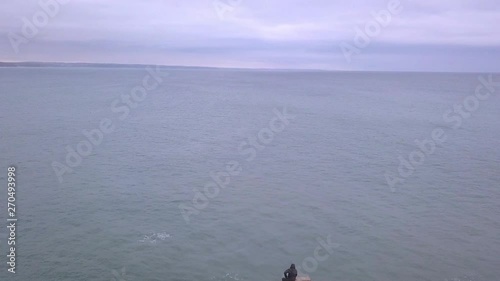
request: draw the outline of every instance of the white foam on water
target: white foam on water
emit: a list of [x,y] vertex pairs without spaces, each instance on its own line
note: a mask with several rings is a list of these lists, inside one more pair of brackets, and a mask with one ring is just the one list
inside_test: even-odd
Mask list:
[[445,281],[475,281],[478,279],[475,279],[471,276],[465,275],[461,277],[455,277],[451,279],[445,279]]
[[143,236],[143,239],[140,239],[139,242],[144,243],[150,243],[154,244],[158,242],[156,241],[161,241],[166,240],[166,239],[171,237],[171,235],[165,232],[155,233],[154,231]]
[[227,273],[222,277],[215,277],[215,276],[210,279],[210,281],[239,281],[244,280],[242,277],[237,274]]

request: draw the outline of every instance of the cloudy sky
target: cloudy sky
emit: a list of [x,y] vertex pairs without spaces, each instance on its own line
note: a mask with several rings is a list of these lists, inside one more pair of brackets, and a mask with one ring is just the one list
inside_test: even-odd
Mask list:
[[[0,61],[42,61],[127,63],[254,68],[278,68],[344,70],[465,71],[500,72],[500,0],[400,0],[399,12],[391,12],[391,0],[275,0],[108,0],[59,0],[61,4],[54,5],[56,0],[34,0],[12,1],[3,0],[0,5]],[[390,19],[377,24],[377,13],[390,14]],[[373,28],[368,35],[364,30],[368,26]],[[39,3],[52,3],[45,8]],[[346,50],[351,51],[350,55],[345,55]]]

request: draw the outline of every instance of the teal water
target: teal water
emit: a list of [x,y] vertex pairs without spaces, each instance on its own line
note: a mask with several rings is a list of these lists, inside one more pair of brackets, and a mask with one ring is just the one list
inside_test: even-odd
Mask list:
[[[475,93],[480,74],[301,72],[192,69],[163,68],[159,77],[161,84],[148,92],[142,101],[128,104],[121,100],[149,74],[143,68],[0,68],[1,184],[6,186],[7,166],[17,166],[17,274],[7,273],[6,257],[7,237],[6,227],[1,228],[0,280],[280,280],[282,273],[293,261],[315,281],[340,280],[364,281],[369,280],[415,281],[434,280],[498,280],[500,256],[500,87],[454,129],[457,123],[443,118],[443,114]],[[439,146],[392,192],[386,181],[386,173],[398,176],[399,156],[407,158],[417,148],[415,140],[431,139],[433,130],[438,128],[445,132],[447,140]],[[67,146],[74,149],[86,138],[82,131],[99,129],[102,120],[109,120],[115,130],[104,134],[100,143],[59,180],[52,166],[54,162],[66,165]],[[225,171],[227,162],[239,164],[240,172],[215,196],[194,206],[192,201],[212,181],[211,174]],[[285,110],[294,117],[270,138],[266,129],[278,111]],[[312,260],[320,239],[334,243],[329,252],[320,250],[324,260]],[[0,194],[0,220],[6,224],[6,188]],[[179,207],[201,207],[187,222]],[[266,140],[251,148],[249,139],[258,138],[260,131]]]

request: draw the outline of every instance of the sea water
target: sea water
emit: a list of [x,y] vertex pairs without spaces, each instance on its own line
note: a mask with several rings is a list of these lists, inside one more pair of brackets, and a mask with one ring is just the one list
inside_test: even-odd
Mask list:
[[235,70],[183,68],[40,68],[0,68],[0,95],[1,203],[0,220],[7,226],[7,167],[16,166],[17,201],[16,274],[7,273],[7,228],[1,227],[0,280],[279,280],[292,262],[315,281],[351,280],[355,281],[498,280],[500,273],[500,87],[488,88],[486,80],[500,81],[499,74],[407,73]]

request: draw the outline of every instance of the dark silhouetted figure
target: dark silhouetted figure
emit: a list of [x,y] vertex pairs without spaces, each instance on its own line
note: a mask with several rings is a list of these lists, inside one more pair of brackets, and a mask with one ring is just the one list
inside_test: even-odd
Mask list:
[[295,267],[295,264],[291,264],[290,268],[285,271],[284,274],[285,277],[281,279],[283,280],[281,281],[295,281],[297,276],[297,271]]

